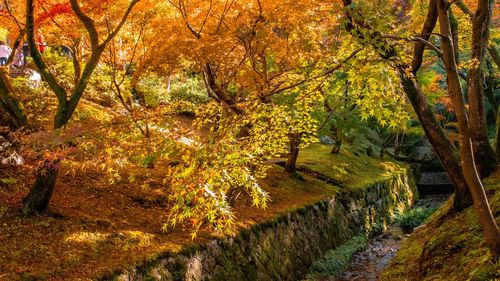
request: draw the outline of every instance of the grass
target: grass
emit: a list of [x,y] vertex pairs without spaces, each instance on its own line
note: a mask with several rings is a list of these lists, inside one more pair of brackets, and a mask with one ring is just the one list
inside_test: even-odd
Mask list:
[[345,270],[349,264],[352,258],[355,254],[367,246],[367,239],[363,236],[355,236],[345,243],[333,250],[329,251],[323,256],[319,259],[314,262],[310,269],[310,272],[307,276],[305,280],[308,281],[322,280],[325,278],[331,277],[334,278]]
[[[384,272],[379,280],[384,281],[404,280],[409,281],[425,281],[446,280],[463,281],[470,280],[479,281],[500,280],[500,263],[493,261],[492,256],[485,243],[475,210],[471,207],[457,214],[449,214],[452,204],[451,199],[429,218],[426,225],[410,236],[405,242],[395,258]],[[487,191],[489,195],[491,207],[498,223],[500,223],[500,176],[500,171],[498,171],[485,181]]]
[[[195,241],[191,240],[189,227],[181,225],[168,233],[161,232],[163,222],[167,220],[169,204],[165,199],[168,195],[168,188],[163,183],[163,168],[159,164],[154,170],[137,167],[127,167],[121,180],[111,185],[103,172],[91,170],[74,176],[64,164],[47,214],[33,217],[25,217],[19,214],[20,201],[34,179],[32,166],[0,169],[0,179],[17,179],[13,181],[0,182],[0,280],[28,280],[32,279],[47,280],[86,280],[102,276],[120,268],[126,268],[156,257],[166,252],[176,252],[195,243],[204,243],[216,238],[203,229]],[[330,185],[307,175],[300,179],[289,177],[281,167],[271,167],[266,179],[262,181],[262,186],[270,195],[271,201],[266,209],[255,209],[250,199],[244,196],[238,201],[234,209],[237,217],[235,226],[239,231],[269,221],[279,215],[322,200],[346,189]],[[392,172],[404,169],[399,164],[366,157],[359,158],[350,153],[349,147],[344,148],[340,155],[323,155],[330,147],[322,145],[314,145],[303,153],[298,161],[322,172],[338,167],[343,171],[342,180],[347,186],[364,184],[382,179]],[[137,179],[132,183],[128,182],[126,173],[133,173]],[[317,155],[321,164],[308,164]],[[364,172],[369,179],[362,179]]]

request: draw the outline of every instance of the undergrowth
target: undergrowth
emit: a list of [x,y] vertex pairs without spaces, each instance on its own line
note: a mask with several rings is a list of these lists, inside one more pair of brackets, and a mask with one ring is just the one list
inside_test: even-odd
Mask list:
[[436,208],[434,207],[417,207],[396,216],[395,221],[398,225],[404,229],[412,229],[418,226],[424,222],[431,214],[435,212]]
[[322,280],[322,278],[329,277],[335,277],[346,269],[354,255],[361,250],[366,247],[367,243],[367,239],[363,236],[355,236],[348,241],[344,244],[340,246],[333,250],[329,251],[323,256],[321,258],[314,262],[310,269],[310,272],[307,276],[305,280],[310,281]]

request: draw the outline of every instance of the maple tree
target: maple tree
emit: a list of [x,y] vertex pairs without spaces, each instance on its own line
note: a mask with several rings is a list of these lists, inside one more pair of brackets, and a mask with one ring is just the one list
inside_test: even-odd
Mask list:
[[[106,171],[112,179],[121,178],[125,166],[133,165],[162,170],[171,206],[164,227],[167,231],[180,223],[190,222],[194,236],[205,225],[220,232],[231,231],[235,220],[233,210],[236,200],[246,192],[254,206],[265,207],[272,198],[260,184],[274,162],[284,162],[285,171],[298,178],[297,163],[301,149],[328,134],[335,141],[332,153],[341,153],[341,144],[365,137],[359,135],[360,129],[375,130],[397,140],[394,151],[396,157],[410,120],[417,118],[456,188],[454,203],[456,211],[460,211],[474,202],[482,214],[480,218],[488,241],[494,251],[498,250],[498,229],[493,219],[480,180],[498,167],[499,140],[495,152],[488,141],[488,125],[483,102],[484,62],[499,65],[493,39],[488,47],[491,5],[482,1],[455,1],[451,4],[441,0],[423,1],[383,1],[261,0],[245,1],[223,0],[175,0],[158,2],[145,0],[69,1],[47,0],[5,1],[8,10],[0,13],[1,24],[12,31],[10,35],[18,45],[25,37],[31,50],[31,63],[43,77],[43,84],[37,89],[23,88],[17,80],[11,81],[5,67],[0,74],[0,105],[12,121],[11,127],[28,129],[26,146],[36,147],[39,166],[35,184],[24,200],[23,210],[28,214],[45,211],[49,203],[60,166],[65,161],[83,171],[92,165]],[[71,120],[81,107],[82,100],[101,107],[97,112],[113,111],[114,114],[94,114],[103,124],[72,124]],[[36,107],[37,117],[24,108],[21,90],[49,105]],[[500,116],[493,89],[495,69],[486,83],[492,87],[489,100]],[[37,39],[41,34],[51,46],[47,52],[40,52]],[[187,115],[192,119],[188,129],[178,124],[176,117]],[[69,48],[69,57],[55,50],[59,47]],[[54,115],[52,126],[45,122],[49,111]],[[362,153],[374,154],[371,146],[363,146]],[[436,104],[445,106],[444,112],[436,114]],[[459,133],[446,130],[445,126],[457,126]],[[52,98],[42,96],[43,91],[52,91]],[[467,84],[467,103],[463,101],[465,84]],[[454,146],[455,136],[461,144]]]
[[[116,36],[123,25],[132,9],[139,1],[132,1],[128,6],[122,17],[118,21],[115,27],[106,35],[104,40],[99,40],[99,31],[94,20],[90,17],[85,10],[90,9],[99,13],[102,3],[93,3],[94,7],[88,6],[83,9],[77,1],[72,1],[68,4],[64,3],[51,3],[50,8],[45,9],[43,4],[47,5],[47,1],[36,7],[35,1],[26,1],[26,17],[25,32],[33,61],[42,76],[58,99],[57,110],[54,119],[54,129],[58,129],[66,125],[73,114],[87,86],[89,80],[100,60],[101,55],[109,42]],[[63,28],[56,22],[55,16],[64,15],[70,14],[75,18],[69,24],[83,26],[88,34],[88,40],[90,44],[90,55],[81,71],[77,54],[73,53],[74,70],[74,84],[71,90],[63,87],[47,66],[37,45],[36,32],[37,25],[51,19],[56,28],[61,27],[63,35],[68,30],[74,32],[75,28]],[[43,164],[39,169],[36,181],[31,191],[24,199],[24,212],[28,213],[39,212],[46,209],[50,200],[58,173],[59,157],[55,155],[45,160]],[[26,125],[26,118],[17,112],[22,112],[22,108],[18,104],[10,102],[7,108],[16,108],[10,112],[14,112],[19,125]],[[5,85],[2,89],[3,97],[13,99],[10,93],[13,88],[9,86],[4,72],[2,80]],[[35,22],[35,14],[39,16]],[[41,14],[37,8],[43,10]],[[16,22],[20,21],[13,16]]]

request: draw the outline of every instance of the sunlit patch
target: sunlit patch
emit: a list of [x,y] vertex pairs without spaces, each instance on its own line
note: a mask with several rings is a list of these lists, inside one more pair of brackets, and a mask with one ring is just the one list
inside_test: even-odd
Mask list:
[[98,232],[88,232],[85,231],[81,232],[73,233],[65,239],[65,242],[89,243],[93,244],[102,241],[106,240],[108,238],[109,234],[102,233]]
[[133,230],[125,231],[113,233],[89,232],[85,231],[74,233],[68,236],[65,240],[65,242],[83,243],[94,245],[102,243],[108,243],[121,246],[122,250],[126,250],[132,247],[147,247],[151,245],[155,237],[155,234],[146,233],[141,231]]
[[150,246],[155,237],[155,235],[150,233],[146,233],[141,231],[125,231],[123,232],[126,238],[125,241],[132,244],[135,244],[140,247],[145,247]]

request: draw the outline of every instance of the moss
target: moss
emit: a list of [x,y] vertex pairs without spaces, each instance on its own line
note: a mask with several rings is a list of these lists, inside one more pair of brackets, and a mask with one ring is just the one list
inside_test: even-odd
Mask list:
[[185,256],[188,257],[194,256],[197,253],[206,249],[206,245],[204,244],[194,243],[184,247],[179,253],[180,254]]
[[[478,223],[478,218],[472,206],[457,215],[449,211],[452,206],[452,198],[427,219],[427,224],[409,237],[404,243],[397,255],[382,274],[379,280],[385,281],[400,280],[422,280],[426,281],[437,280],[498,280],[500,276],[500,265],[492,260],[492,256],[485,244],[480,225]],[[500,208],[500,192],[496,192],[490,199],[492,210],[497,213]],[[494,176],[484,182],[488,184],[487,190],[497,190],[500,182],[500,177]],[[495,219],[500,220],[500,216],[498,214]]]
[[247,241],[249,241],[251,236],[251,231],[248,229],[242,229],[240,232],[240,234],[238,238],[238,240]]
[[309,281],[316,280],[322,280],[326,277],[334,277],[341,273],[341,272],[345,270],[353,256],[356,253],[365,247],[367,243],[365,236],[357,236],[352,238],[344,244],[340,246],[335,249],[328,252],[322,257],[313,263],[310,270],[310,272],[305,279]]
[[320,144],[314,144],[299,152],[298,164],[340,182],[349,189],[364,188],[374,183],[383,181],[390,177],[393,177],[395,173],[403,172],[406,167],[400,163],[389,160],[382,159],[365,155],[356,155],[351,152],[354,148],[348,145],[343,146],[339,154],[331,154],[331,146]]

